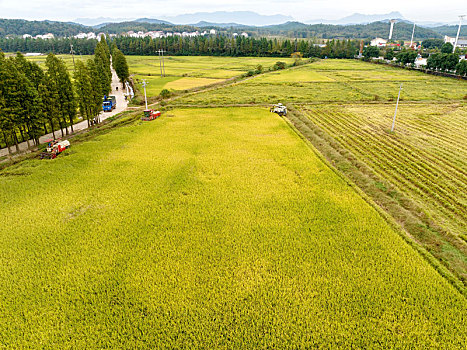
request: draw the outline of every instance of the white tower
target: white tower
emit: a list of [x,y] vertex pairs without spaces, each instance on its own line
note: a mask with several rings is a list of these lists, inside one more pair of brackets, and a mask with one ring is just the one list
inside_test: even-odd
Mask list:
[[389,39],[388,38],[389,42],[392,38],[394,24],[396,21],[395,19],[391,19],[390,21],[391,25],[390,28]]
[[460,15],[459,18],[460,20],[458,29],[455,42],[453,49],[453,53],[454,53],[456,48],[460,32],[463,18],[466,16],[464,15]]

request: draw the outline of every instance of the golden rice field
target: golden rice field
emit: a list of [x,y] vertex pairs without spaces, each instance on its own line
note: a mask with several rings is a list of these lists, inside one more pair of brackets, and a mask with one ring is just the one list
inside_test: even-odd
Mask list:
[[[406,232],[455,275],[456,284],[464,291],[467,280],[467,196],[466,130],[466,112],[467,82],[353,60],[322,60],[303,66],[265,74],[218,89],[195,94],[188,94],[175,101],[179,105],[217,105],[254,104],[267,105],[279,102],[287,104],[297,112],[289,116],[296,127],[305,135],[332,164],[356,183],[404,228]],[[389,133],[400,84],[403,84],[396,134]],[[339,160],[333,157],[330,147],[340,154]],[[362,165],[368,169],[355,178]],[[341,162],[346,164],[340,169]]]
[[[64,54],[59,54],[61,55],[56,55],[56,56],[64,61],[72,77],[73,67],[73,59],[72,55]],[[31,61],[37,63],[41,68],[45,69],[45,63],[47,56],[46,54],[39,56],[27,56],[26,58]],[[85,62],[88,59],[94,57],[91,55],[74,55],[75,62],[75,64],[77,60],[81,60]]]
[[[305,105],[300,108],[308,119],[331,137],[337,144],[369,167],[382,180],[374,184],[403,205],[402,196],[411,199],[416,205],[437,226],[430,229],[435,233],[430,235],[412,230],[417,239],[465,282],[467,278],[467,226],[467,132],[465,128],[467,124],[467,109],[465,105],[447,104],[436,106],[432,104],[415,104],[405,103],[400,105],[394,134],[390,133],[394,109],[392,105]],[[402,215],[397,215],[402,223],[406,220]]]
[[299,67],[278,72],[273,72],[231,85],[223,89],[213,90],[200,94],[188,95],[182,99],[180,103],[206,105],[224,103],[228,104],[239,103],[274,103],[278,101],[285,103],[369,102],[376,101],[386,102],[396,100],[401,82],[404,88],[401,94],[402,101],[442,101],[450,100],[463,101],[467,95],[467,82],[443,77],[438,77],[417,72],[352,60],[322,60],[317,62]]
[[210,85],[223,81],[227,79],[240,76],[250,70],[254,70],[258,65],[262,65],[264,69],[268,69],[274,65],[277,61],[282,61],[288,64],[294,63],[292,58],[243,57],[238,58],[230,57],[192,56],[168,56],[164,58],[165,77],[161,77],[161,63],[158,56],[126,56],[130,71],[137,83],[137,88],[141,90],[140,82],[144,79],[148,82],[147,91],[148,96],[154,96],[159,94],[162,89],[166,89],[178,91],[183,90]]
[[424,259],[341,177],[324,163],[314,150],[282,119],[265,108],[172,109],[154,122],[138,122],[77,144],[53,161],[27,160],[0,172],[0,342],[5,348],[310,348],[436,348],[459,349],[464,347],[467,303],[464,297]]

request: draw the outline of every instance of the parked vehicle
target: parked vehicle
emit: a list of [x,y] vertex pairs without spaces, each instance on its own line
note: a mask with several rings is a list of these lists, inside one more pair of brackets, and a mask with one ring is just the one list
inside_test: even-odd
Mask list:
[[111,110],[116,108],[116,96],[104,96],[103,101],[102,108],[103,106],[103,111],[107,112],[108,111],[110,112]]

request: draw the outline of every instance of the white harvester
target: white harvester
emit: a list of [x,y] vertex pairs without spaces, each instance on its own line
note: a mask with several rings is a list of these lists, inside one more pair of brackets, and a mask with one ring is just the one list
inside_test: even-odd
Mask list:
[[274,105],[270,108],[270,112],[276,113],[281,116],[283,116],[287,115],[287,107],[282,104],[283,103],[279,103]]

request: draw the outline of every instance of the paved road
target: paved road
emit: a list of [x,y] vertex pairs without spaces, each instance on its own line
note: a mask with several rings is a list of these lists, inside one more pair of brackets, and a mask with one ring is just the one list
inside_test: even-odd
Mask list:
[[[110,112],[101,112],[100,116],[100,120],[102,121],[126,109],[128,103],[124,97],[124,91],[123,87],[120,83],[116,74],[115,70],[112,69],[112,95],[116,95],[117,104],[116,108]],[[73,125],[74,132],[88,128],[87,120],[84,120]],[[44,144],[46,140],[53,138],[53,134],[49,133],[40,137],[39,142]],[[22,142],[24,143],[19,144],[20,151],[24,151],[27,150],[27,142]],[[0,157],[8,155],[8,148],[0,149]],[[61,137],[61,132],[59,130],[55,132],[56,137]],[[16,148],[14,145],[10,148],[14,152],[16,152]],[[118,91],[115,89],[118,85]]]

